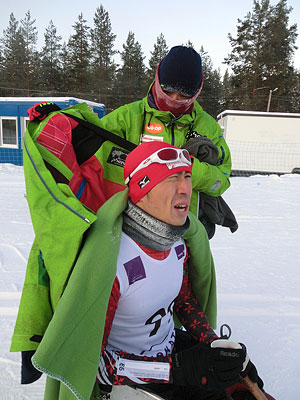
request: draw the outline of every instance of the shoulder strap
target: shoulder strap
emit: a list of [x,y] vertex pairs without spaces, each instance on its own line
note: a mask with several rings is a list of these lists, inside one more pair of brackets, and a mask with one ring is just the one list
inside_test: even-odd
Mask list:
[[96,135],[100,136],[105,139],[114,143],[129,151],[132,151],[137,145],[111,132],[90,122],[64,112],[61,113],[75,120],[80,124],[84,126],[93,131]]

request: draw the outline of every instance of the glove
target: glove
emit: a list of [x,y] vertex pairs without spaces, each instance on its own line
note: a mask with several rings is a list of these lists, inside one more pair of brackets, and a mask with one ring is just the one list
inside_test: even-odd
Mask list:
[[199,212],[198,217],[204,226],[207,232],[209,239],[213,238],[215,231],[215,224],[230,228],[231,232],[235,232],[238,228],[238,224],[234,215],[231,210],[227,204],[221,196],[217,197],[213,197],[208,195],[201,192],[200,195]]
[[35,368],[32,364],[31,359],[35,352],[36,351],[22,351],[21,354],[22,359],[21,368],[21,384],[29,384],[34,382],[40,378],[42,374],[42,373]]
[[191,386],[199,386],[206,391],[212,391],[224,389],[239,381],[240,373],[242,369],[246,354],[244,348],[236,349],[232,349],[220,347],[218,348],[212,348],[200,344],[172,355],[172,374],[174,383],[178,385]]
[[37,103],[27,111],[29,118],[30,121],[41,121],[45,118],[46,118],[48,114],[52,112],[61,110],[61,108],[54,103],[52,102],[44,102],[40,103]]
[[257,370],[255,366],[250,360],[248,356],[246,358],[247,363],[246,361],[244,364],[243,369],[240,375],[244,378],[244,377],[248,376],[252,382],[257,383],[258,387],[261,389],[263,389],[264,384],[262,380],[259,376]]
[[190,154],[198,159],[199,161],[208,163],[212,165],[216,165],[218,161],[218,156],[219,152],[218,149],[211,140],[206,137],[200,136],[191,139],[181,147],[188,150]]
[[257,370],[253,363],[250,360],[249,355],[248,357],[246,346],[242,343],[226,340],[228,339],[218,339],[214,341],[213,341],[211,345],[211,346],[215,348],[216,347],[218,348],[223,346],[227,348],[231,348],[236,349],[241,348],[244,350],[245,356],[245,360],[243,364],[242,370],[240,374],[241,377],[244,378],[248,376],[252,382],[257,383],[258,387],[261,389],[263,389],[264,384],[262,380],[258,375]]

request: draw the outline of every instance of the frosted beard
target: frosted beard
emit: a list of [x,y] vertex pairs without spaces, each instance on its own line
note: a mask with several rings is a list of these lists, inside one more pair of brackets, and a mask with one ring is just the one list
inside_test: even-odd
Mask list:
[[158,74],[159,64],[156,70],[155,82],[152,87],[152,92],[154,99],[156,105],[160,111],[168,111],[172,113],[176,118],[184,114],[188,114],[192,112],[194,106],[194,102],[199,95],[201,91],[202,87],[203,79],[202,80],[201,85],[199,89],[193,97],[189,97],[185,99],[181,100],[177,100],[173,99],[165,93],[161,87],[159,80]]

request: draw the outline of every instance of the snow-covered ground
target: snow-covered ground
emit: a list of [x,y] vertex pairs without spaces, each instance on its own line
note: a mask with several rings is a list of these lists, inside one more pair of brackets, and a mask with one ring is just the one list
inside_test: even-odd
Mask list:
[[[226,228],[218,227],[217,232],[211,243],[217,271],[219,311],[218,324],[228,323],[232,330],[232,339],[240,341],[246,344],[251,358],[256,365],[265,383],[265,388],[278,400],[296,400],[300,398],[300,380],[298,375],[300,367],[300,182],[300,175],[287,175],[279,177],[274,175],[237,178],[232,178],[232,186],[224,196],[238,219],[239,229],[234,235]],[[0,164],[0,351],[0,400],[34,400],[43,398],[44,377],[32,385],[20,385],[20,353],[9,353],[9,348],[23,283],[27,259],[33,238],[33,232],[26,200],[23,169],[9,164]]]

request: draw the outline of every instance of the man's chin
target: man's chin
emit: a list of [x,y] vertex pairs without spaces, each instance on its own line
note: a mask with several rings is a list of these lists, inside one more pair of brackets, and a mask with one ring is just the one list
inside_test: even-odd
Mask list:
[[173,218],[172,219],[171,223],[169,223],[170,225],[177,226],[182,226],[186,223],[187,217],[187,215],[179,217],[178,216]]

